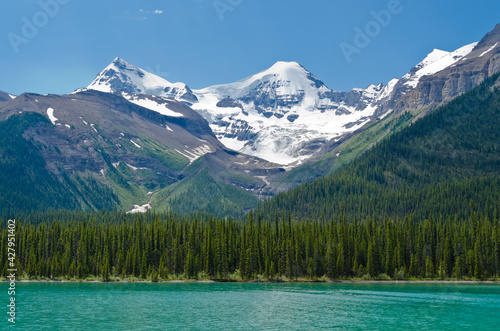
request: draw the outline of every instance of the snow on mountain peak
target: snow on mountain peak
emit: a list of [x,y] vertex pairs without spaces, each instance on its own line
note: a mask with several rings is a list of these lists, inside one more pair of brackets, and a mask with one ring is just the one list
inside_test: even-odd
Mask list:
[[434,62],[438,60],[444,56],[449,54],[450,52],[442,50],[437,49],[433,49],[416,67],[420,67],[421,68]]
[[258,73],[241,80],[234,83],[212,86],[201,90],[195,91],[197,95],[203,95],[213,93],[225,96],[231,96],[231,98],[243,98],[258,91],[276,96],[295,95],[318,91],[312,91],[324,86],[324,84],[298,63],[294,61],[290,62],[279,61],[269,68]]
[[261,74],[273,74],[285,76],[299,72],[304,72],[307,70],[298,63],[294,61],[291,62],[279,61],[272,66],[268,69],[261,72]]
[[301,65],[294,61],[290,62],[278,61],[272,67],[257,74],[248,78],[248,79],[253,80],[285,81],[304,84],[311,85],[311,78],[314,78],[313,81],[318,80],[314,76]]
[[142,69],[118,57],[102,71],[88,87],[90,89],[108,93],[125,92],[133,94],[146,94],[159,96],[184,102],[190,104],[198,100],[197,99],[187,85],[183,83],[171,83],[165,79]]
[[382,84],[370,86],[367,91],[353,92],[333,92],[321,81],[297,62],[289,62],[279,61],[269,68],[237,82],[223,85],[218,85],[195,91],[199,101],[192,107],[203,115],[220,141],[230,148],[280,164],[288,164],[310,157],[319,145],[346,132],[350,132],[360,127],[369,120],[377,108],[368,106],[383,88]]
[[417,65],[407,74],[403,76],[404,84],[412,88],[416,87],[423,76],[434,74],[449,67],[467,56],[474,48],[478,44],[475,42],[464,46],[452,52],[448,52],[436,49],[435,49],[430,53]]
[[162,91],[165,86],[171,85],[171,83],[162,78],[137,67],[122,59],[117,57],[104,69],[87,88],[109,93],[120,91],[132,93],[155,94]]

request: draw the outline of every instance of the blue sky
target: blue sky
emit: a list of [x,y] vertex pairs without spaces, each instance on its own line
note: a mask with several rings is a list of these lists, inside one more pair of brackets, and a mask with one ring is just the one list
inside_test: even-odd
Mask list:
[[[459,1],[399,0],[368,1],[300,0],[98,0],[37,0],[7,1],[0,1],[0,90],[16,94],[27,92],[64,94],[88,85],[102,69],[117,56],[163,77],[172,82],[183,81],[193,89],[236,81],[265,69],[280,60],[299,62],[334,90],[348,90],[355,87],[365,87],[372,83],[387,82],[394,77],[400,77],[434,48],[450,51],[480,39],[500,21],[500,2],[496,0]],[[355,28],[365,31],[371,27],[368,45],[359,44],[348,62],[340,44],[355,46]],[[373,15],[383,10],[390,13],[390,18],[384,16],[383,24],[377,23]]]

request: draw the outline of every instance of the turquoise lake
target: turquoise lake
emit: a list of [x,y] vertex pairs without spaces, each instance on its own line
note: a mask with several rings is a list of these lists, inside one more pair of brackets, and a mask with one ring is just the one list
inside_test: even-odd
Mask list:
[[[414,329],[441,330],[500,330],[500,285],[491,284],[445,284],[345,283],[313,284],[295,283],[291,284],[231,283],[17,283],[16,293],[17,311],[15,329],[27,330],[140,330],[144,329],[167,330],[294,330],[327,329],[405,330]],[[7,294],[8,283],[2,282],[3,321],[0,325],[2,329],[10,329],[6,313],[9,298]]]

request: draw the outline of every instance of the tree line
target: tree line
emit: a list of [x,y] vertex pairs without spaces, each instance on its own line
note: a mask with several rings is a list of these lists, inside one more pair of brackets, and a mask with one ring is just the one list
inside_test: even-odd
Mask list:
[[[498,278],[500,261],[499,243],[500,231],[498,218],[491,219],[472,210],[470,217],[462,219],[454,218],[443,219],[430,216],[423,222],[416,222],[411,216],[403,219],[348,218],[342,213],[329,220],[294,221],[289,215],[282,214],[266,220],[251,212],[243,222],[204,216],[182,217],[170,214],[158,215],[148,214],[145,221],[140,217],[108,222],[105,214],[89,214],[87,220],[75,222],[56,220],[46,217],[35,224],[18,220],[16,232],[17,240],[16,263],[20,276],[32,279],[99,279],[104,280],[137,279],[159,280],[180,279],[247,280],[258,279],[268,280],[405,279],[485,279]],[[7,229],[4,222],[1,232],[0,256],[4,275],[7,269]]]

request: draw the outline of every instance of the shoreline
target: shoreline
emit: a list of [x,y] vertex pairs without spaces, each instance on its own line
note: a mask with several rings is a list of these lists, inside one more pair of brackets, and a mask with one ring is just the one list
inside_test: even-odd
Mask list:
[[[16,283],[125,283],[189,283],[245,283],[250,284],[254,283],[283,284],[334,284],[336,283],[341,284],[419,284],[500,284],[500,280],[486,280],[482,281],[474,280],[343,280],[321,281],[262,281],[258,280],[240,281],[214,280],[161,280],[157,282],[153,282],[149,280],[121,280],[117,281],[85,280],[16,280]],[[9,282],[8,280],[0,280],[0,283]]]

